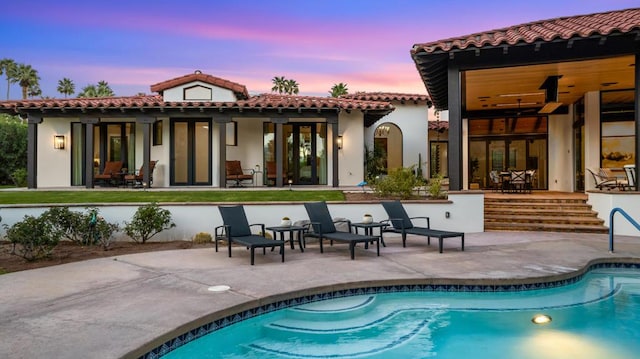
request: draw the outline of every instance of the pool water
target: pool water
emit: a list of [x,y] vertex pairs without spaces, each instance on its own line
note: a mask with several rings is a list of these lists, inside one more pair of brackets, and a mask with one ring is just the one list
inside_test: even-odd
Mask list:
[[[589,272],[579,281],[571,285],[550,289],[509,292],[404,292],[354,296],[311,303],[268,313],[225,327],[179,347],[162,358],[482,358],[639,358],[640,348],[640,271],[632,269],[597,269]],[[532,316],[541,313],[551,316],[553,322],[543,325],[532,324]]]

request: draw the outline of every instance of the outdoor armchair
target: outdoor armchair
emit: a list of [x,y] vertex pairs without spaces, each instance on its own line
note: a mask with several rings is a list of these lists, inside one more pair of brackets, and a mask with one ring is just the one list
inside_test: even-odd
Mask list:
[[[437,237],[439,240],[439,252],[443,253],[443,239],[446,238],[461,237],[462,249],[460,250],[464,251],[464,232],[454,232],[432,229],[430,227],[430,222],[429,217],[409,217],[401,202],[399,201],[384,201],[380,202],[390,218],[387,220],[391,225],[385,228],[384,232],[392,232],[401,234],[403,247],[406,247],[406,242],[407,234],[426,236],[428,240],[428,245],[430,245],[430,237]],[[420,227],[414,226],[412,219],[421,219],[426,221],[426,227]]]
[[[222,206],[218,207],[224,224],[215,228],[215,250],[218,251],[218,240],[226,240],[228,243],[228,256],[232,257],[232,244],[237,243],[247,247],[250,251],[251,261],[251,265],[254,265],[254,254],[255,248],[263,248],[263,254],[266,254],[266,248],[272,248],[279,247],[283,263],[284,261],[284,241],[269,239],[264,236],[265,232],[265,224],[249,224],[242,204],[237,206]],[[260,235],[254,234],[250,231],[253,226],[260,226]]]
[[[315,202],[311,203],[305,203],[304,205],[309,217],[310,221],[309,225],[312,230],[305,233],[305,237],[313,237],[319,239],[320,250],[323,254],[323,240],[330,240],[333,245],[333,241],[340,242],[344,242],[349,244],[350,255],[352,260],[355,258],[355,247],[357,243],[364,243],[366,247],[371,242],[376,242],[378,257],[380,254],[380,236],[374,236],[351,233],[351,223],[349,220],[337,221],[334,222],[329,212],[326,202]],[[335,224],[339,222],[346,222],[348,227],[349,232],[337,231]]]
[[94,178],[95,181],[102,181],[103,183],[110,184],[115,181],[117,181],[121,173],[123,166],[123,161],[107,161],[104,168],[103,172],[95,175]]
[[254,169],[243,169],[240,160],[230,160],[225,163],[226,176],[226,180],[233,182],[232,186],[237,187],[242,187],[244,181],[250,181],[250,183],[253,183],[254,177]]
[[592,176],[594,180],[595,186],[597,189],[602,190],[606,189],[609,190],[619,188],[619,186],[617,178],[613,176],[607,176],[603,174],[600,170],[595,171],[591,169],[587,168],[587,170]]
[[124,176],[124,180],[127,185],[130,184],[133,186],[138,186],[149,187],[153,180],[153,174],[157,161],[149,161],[149,184],[145,185],[143,184],[144,176],[144,165],[140,167],[137,173],[128,174]]

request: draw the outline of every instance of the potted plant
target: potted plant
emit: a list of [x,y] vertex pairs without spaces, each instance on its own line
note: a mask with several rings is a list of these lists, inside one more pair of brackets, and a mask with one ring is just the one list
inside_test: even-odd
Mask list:
[[290,218],[285,216],[285,217],[282,218],[281,222],[281,226],[285,226],[287,227],[292,225]]
[[362,222],[365,223],[371,223],[373,222],[373,218],[371,214],[366,213],[366,214],[363,215]]

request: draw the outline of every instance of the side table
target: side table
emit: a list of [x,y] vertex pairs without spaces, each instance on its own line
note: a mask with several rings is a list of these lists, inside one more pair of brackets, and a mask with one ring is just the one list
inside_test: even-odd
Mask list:
[[350,224],[355,228],[355,233],[358,234],[358,229],[363,227],[365,235],[373,236],[373,228],[379,228],[379,233],[378,237],[379,237],[383,247],[386,247],[383,237],[382,232],[383,234],[383,229],[389,226],[389,223],[377,222],[366,223],[362,222],[359,222]]
[[301,252],[304,252],[304,233],[307,228],[300,226],[272,226],[270,227],[266,227],[265,229],[273,232],[274,239],[277,239],[277,234],[280,233],[280,240],[285,241],[284,235],[285,231],[289,233],[289,238],[291,249],[294,249],[294,233],[297,233],[298,237],[298,241]]

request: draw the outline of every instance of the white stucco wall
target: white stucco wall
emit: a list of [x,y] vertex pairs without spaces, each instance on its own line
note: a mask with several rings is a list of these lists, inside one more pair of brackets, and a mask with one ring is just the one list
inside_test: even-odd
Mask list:
[[[196,86],[200,86],[210,88],[212,92],[212,101],[219,102],[234,102],[237,100],[233,91],[215,86],[199,81],[195,81],[187,84],[182,85],[172,88],[163,91],[163,97],[165,101],[191,101],[184,99],[184,89]],[[196,101],[207,101],[202,99],[195,100]]]
[[[338,177],[340,186],[354,186],[364,180],[364,124],[362,111],[352,111],[350,114],[344,111],[339,114],[339,135],[343,135],[343,148],[338,151],[338,158],[339,170]],[[331,171],[329,166],[329,183],[331,179]]]
[[[610,228],[610,222],[609,218],[611,211],[615,208],[621,208],[632,218],[640,224],[640,193],[635,192],[615,192],[588,192],[588,202],[594,211],[598,212],[598,218],[604,220],[604,225]],[[640,236],[640,231],[636,228],[619,213],[614,215],[614,234],[636,236]]]
[[[448,202],[413,202],[404,203],[405,208],[410,216],[429,216],[431,228],[469,233],[484,231],[484,216],[483,212],[484,196],[481,191],[463,193],[450,193]],[[177,227],[160,233],[152,240],[190,240],[196,233],[205,232],[213,234],[216,226],[222,225],[222,221],[216,204],[168,204],[160,206],[169,210]],[[294,221],[309,220],[302,202],[291,204],[245,204],[245,209],[249,223],[263,223],[267,225],[278,225],[283,216],[288,216]],[[389,218],[380,204],[371,203],[359,204],[349,204],[341,202],[327,204],[333,218],[346,218],[356,222],[360,221],[364,213],[372,214],[375,220],[381,220]],[[123,226],[125,221],[130,221],[139,205],[129,205],[98,206],[100,213],[108,222],[117,223]],[[23,219],[25,214],[37,216],[49,207],[21,206],[0,206],[3,219],[2,223],[10,226]],[[69,207],[73,210],[84,212],[87,205],[81,205],[76,207]],[[120,232],[116,237],[122,239],[127,238]],[[5,234],[4,228],[0,226],[0,236]],[[446,219],[446,211],[451,215]]]
[[380,125],[388,122],[397,125],[402,134],[402,167],[408,167],[418,164],[418,153],[422,158],[421,168],[426,179],[428,175],[427,167],[428,157],[428,116],[433,116],[432,112],[425,103],[413,104],[415,103],[402,103],[398,101],[391,101],[396,109],[376,122],[371,126],[365,129],[366,142],[369,149],[373,149],[374,137],[375,129]]
[[573,141],[572,114],[570,110],[570,113],[565,115],[550,115],[548,118],[548,151],[549,167],[548,188],[552,191],[560,191],[569,192],[573,191],[574,184],[573,177],[574,170],[573,159]]
[[600,96],[599,92],[589,92],[585,94],[585,125],[584,130],[585,136],[584,141],[585,153],[584,157],[585,165],[585,190],[591,190],[595,189],[595,184],[593,179],[586,169],[596,169],[600,167],[600,159],[601,155],[600,146]]
[[[70,186],[71,170],[71,138],[70,134],[71,128],[70,124],[72,119],[60,118],[44,118],[42,123],[38,125],[38,131],[37,146],[38,150],[37,157],[37,177],[38,187],[44,188],[51,187],[65,187]],[[54,135],[65,135],[65,148],[61,150],[54,149]]]

